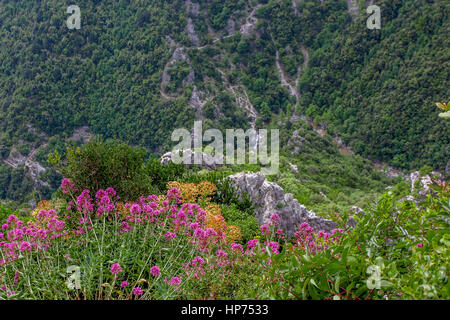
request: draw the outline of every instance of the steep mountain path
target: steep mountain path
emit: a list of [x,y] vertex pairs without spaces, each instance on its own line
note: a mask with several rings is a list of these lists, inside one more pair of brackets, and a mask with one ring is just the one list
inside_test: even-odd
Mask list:
[[256,121],[258,117],[257,111],[254,107],[250,100],[246,91],[246,88],[242,85],[231,85],[228,80],[225,73],[221,69],[217,69],[221,75],[223,82],[228,89],[232,93],[235,98],[236,104],[247,112],[247,114],[250,118],[250,126],[252,129],[256,129]]
[[257,9],[259,9],[262,5],[263,4],[258,4],[257,6],[253,8],[253,9],[247,17],[246,19],[246,23],[241,26],[240,30],[241,34],[245,36],[249,36],[252,32],[256,25],[258,21],[257,18],[254,17],[255,14]]
[[[225,73],[221,69],[217,68],[222,77],[224,84],[236,99],[236,104],[246,111],[248,115],[251,119],[250,124],[252,129],[256,129],[256,121],[259,116],[257,111],[254,107],[249,98],[246,89],[243,85],[231,85],[228,80]],[[290,94],[296,97],[296,106],[298,106],[302,95],[298,90],[298,86],[302,73],[307,67],[309,60],[309,50],[302,44],[301,49],[304,59],[303,65],[298,66],[296,77],[292,84],[282,67],[280,63],[279,51],[277,50],[275,60],[277,69],[282,86],[288,87]],[[215,38],[212,42],[212,45],[224,39],[232,37],[239,32],[245,36],[251,35],[259,19],[254,16],[256,12],[263,4],[259,4],[252,9],[245,19],[245,24],[243,24],[238,32],[224,36]],[[206,44],[199,47],[195,31],[190,25],[188,28],[189,38],[194,41],[195,46],[190,47],[180,46],[168,36],[166,38],[172,47],[174,47],[174,55],[167,63],[163,73],[163,82],[167,77],[167,69],[175,59],[175,51],[181,52],[185,49],[193,49],[202,50],[210,46],[211,44]],[[207,101],[211,101],[214,98],[207,98],[204,102],[200,100],[198,90],[194,90],[193,94],[188,103],[197,110],[197,115],[201,116],[201,108]],[[294,113],[293,118],[300,118],[309,123],[318,134],[322,136],[326,134],[326,126],[319,125],[304,115]],[[346,155],[354,154],[353,150],[345,144],[338,135],[332,138],[337,145],[341,154]],[[356,0],[347,0],[348,6],[348,11],[355,19],[359,13],[359,8]],[[171,96],[162,91],[162,82],[160,92],[162,97],[166,99],[176,99],[177,97]],[[292,5],[297,16],[300,15],[296,0],[292,0]],[[398,174],[398,170],[388,167],[386,173]],[[381,164],[372,163],[382,171]],[[272,41],[274,41],[271,33]]]
[[[41,148],[45,148],[49,143],[45,142],[37,148],[33,148],[29,154],[25,157],[21,156],[19,161],[13,161],[13,159],[3,159],[3,162],[12,167],[17,168],[18,166],[23,164],[25,167],[29,169],[29,172],[36,187],[39,182],[38,178],[40,173],[46,170],[41,164],[34,160],[34,156]],[[49,185],[46,183],[40,183],[43,185]]]
[[[192,83],[195,77],[188,57],[182,52],[186,49],[193,49],[202,50],[210,46],[212,44],[207,44],[199,46],[198,36],[195,32],[191,19],[188,19],[188,23],[186,31],[188,36],[195,45],[190,47],[181,46],[174,41],[170,36],[166,36],[166,40],[174,51],[172,56],[166,64],[162,74],[162,80],[160,86],[160,93],[163,98],[169,100],[178,98],[165,92],[164,93],[164,88],[170,81],[170,76],[168,72],[169,67],[178,61],[186,61],[190,67],[190,73],[188,76],[188,82]],[[232,86],[227,80],[224,72],[218,68],[217,69],[221,74],[225,84],[235,97],[237,105],[246,111],[251,120],[250,124],[253,129],[256,127],[256,119],[258,118],[258,114],[250,100],[246,91],[246,88],[242,85]],[[212,43],[213,45],[219,41],[233,36],[237,33],[240,33],[246,36],[250,35],[253,31],[258,21],[254,16],[256,11],[263,5],[259,4],[253,8],[247,16],[244,23],[241,27],[239,31],[222,37],[215,38]],[[196,114],[203,118],[201,110],[203,106],[206,102],[211,101],[214,97],[207,98],[203,101],[200,99],[201,93],[195,86],[191,97],[189,100],[189,104],[196,109]],[[192,9],[192,3],[188,0],[186,3],[187,10],[198,10],[196,9]]]
[[284,71],[281,67],[279,60],[279,52],[277,49],[276,54],[276,65],[280,78],[282,87],[283,86],[285,86],[289,88],[290,92],[291,95],[296,97],[297,103],[295,104],[298,104],[299,103],[300,95],[296,87],[291,84],[288,80],[286,75]]

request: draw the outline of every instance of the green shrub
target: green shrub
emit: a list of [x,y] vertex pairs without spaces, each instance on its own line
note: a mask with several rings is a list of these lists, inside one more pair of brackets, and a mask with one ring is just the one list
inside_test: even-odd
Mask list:
[[105,142],[100,136],[91,142],[80,147],[69,147],[66,152],[64,162],[57,151],[50,158],[50,162],[59,167],[63,175],[71,180],[79,190],[87,189],[92,191],[106,188],[113,186],[120,197],[124,200],[135,199],[144,194],[150,194],[155,188],[152,184],[152,179],[147,173],[144,160],[146,155],[145,149],[132,147],[124,143],[120,143],[117,140]]
[[252,212],[240,210],[236,204],[233,204],[228,206],[224,205],[221,206],[222,210],[222,215],[226,220],[228,225],[236,225],[240,228],[241,232],[242,238],[241,242],[246,243],[250,240],[256,237],[259,233],[259,224],[256,218]]
[[449,219],[450,209],[449,190],[448,186],[433,186],[437,194],[428,196],[426,200],[418,205],[410,201],[399,202],[392,192],[385,193],[367,214],[358,217],[358,223],[355,228],[350,230],[338,241],[332,243],[324,250],[312,253],[307,250],[292,255],[290,250],[284,250],[273,258],[269,275],[275,281],[265,282],[265,276],[261,277],[260,282],[267,289],[266,298],[277,299],[388,299],[392,300],[405,299],[449,299],[448,283],[449,249],[450,243],[449,230]]

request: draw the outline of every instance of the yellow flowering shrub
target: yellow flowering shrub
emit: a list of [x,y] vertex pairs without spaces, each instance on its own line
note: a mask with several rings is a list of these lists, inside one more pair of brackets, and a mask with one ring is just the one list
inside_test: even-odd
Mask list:
[[226,234],[226,240],[228,243],[232,243],[242,239],[241,231],[239,227],[235,225],[231,225],[227,227]]
[[167,184],[167,189],[176,188],[180,191],[182,197],[182,201],[185,203],[208,202],[211,200],[211,196],[214,195],[217,190],[216,185],[208,181],[203,181],[197,184],[193,183],[181,183],[176,181],[172,181]]
[[226,222],[222,215],[215,215],[208,213],[207,212],[205,221],[206,223],[206,227],[214,229],[215,231],[219,233],[221,232],[225,233],[225,232],[227,228]]
[[42,210],[46,210],[47,211],[52,209],[53,207],[53,205],[51,201],[49,200],[43,200],[39,202],[37,206],[30,214],[32,217],[36,217],[38,213]]
[[217,189],[217,186],[214,184],[208,181],[202,181],[197,185],[199,197],[202,200],[206,200],[210,201],[212,196],[216,193]]
[[226,236],[226,241],[233,242],[242,239],[240,227],[234,225],[228,226],[222,214],[222,209],[218,204],[210,202],[212,196],[217,192],[217,187],[215,184],[208,181],[203,181],[197,184],[193,183],[181,183],[176,181],[172,181],[167,184],[167,191],[173,188],[177,188],[180,192],[183,203],[199,203],[206,212],[206,227],[214,229],[218,233],[223,232]]
[[196,184],[192,183],[181,183],[176,181],[172,181],[167,184],[167,189],[169,190],[173,188],[177,188],[180,191],[183,203],[193,203],[197,202],[198,192],[198,188]]
[[209,203],[205,205],[203,205],[203,209],[208,213],[214,215],[220,215],[222,214],[222,210],[220,206],[217,204],[213,203]]

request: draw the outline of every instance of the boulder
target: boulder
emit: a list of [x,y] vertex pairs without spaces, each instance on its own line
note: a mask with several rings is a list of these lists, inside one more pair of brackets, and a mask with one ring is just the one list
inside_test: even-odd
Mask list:
[[315,215],[313,211],[309,211],[305,206],[300,204],[289,192],[285,194],[282,188],[273,182],[269,182],[263,174],[259,172],[255,173],[251,172],[242,172],[228,177],[237,190],[240,195],[245,192],[254,206],[256,217],[261,225],[269,222],[272,215],[276,212],[280,217],[280,226],[289,238],[297,231],[300,224],[306,222],[317,232],[323,230],[329,233],[339,225],[335,222]]

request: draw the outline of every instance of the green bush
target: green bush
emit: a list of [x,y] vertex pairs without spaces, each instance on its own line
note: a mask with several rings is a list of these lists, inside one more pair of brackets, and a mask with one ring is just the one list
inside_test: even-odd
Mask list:
[[18,215],[14,211],[0,204],[0,225],[4,223],[7,218],[11,215]]
[[410,201],[399,202],[392,192],[385,193],[374,207],[365,214],[358,217],[358,223],[354,229],[348,230],[341,239],[330,244],[326,249],[313,253],[306,250],[291,254],[292,250],[284,250],[272,258],[272,266],[269,275],[275,281],[265,282],[265,277],[260,278],[260,284],[268,288],[266,298],[279,299],[388,299],[392,300],[405,299],[449,299],[448,283],[449,249],[450,243],[449,230],[449,220],[450,208],[449,191],[448,186],[434,186],[436,194],[428,196],[426,200],[418,205]]
[[67,149],[64,162],[57,151],[50,157],[50,162],[59,167],[63,175],[71,180],[79,190],[87,189],[91,191],[95,190],[104,189],[113,186],[120,197],[124,200],[135,199],[142,195],[151,193],[155,188],[152,184],[152,179],[147,173],[145,162],[146,151],[142,148],[136,148],[115,140],[106,142],[100,137],[87,144],[80,147],[70,147]]
[[226,220],[228,225],[236,225],[240,228],[241,232],[242,238],[241,242],[246,243],[250,240],[256,237],[259,233],[259,223],[253,213],[254,212],[244,211],[240,210],[237,205],[233,204],[228,206],[224,205],[221,206],[222,210],[222,215]]

